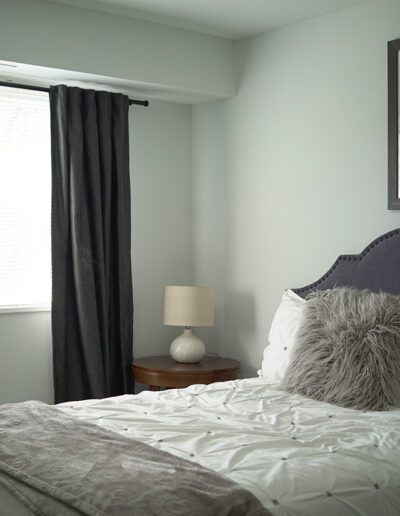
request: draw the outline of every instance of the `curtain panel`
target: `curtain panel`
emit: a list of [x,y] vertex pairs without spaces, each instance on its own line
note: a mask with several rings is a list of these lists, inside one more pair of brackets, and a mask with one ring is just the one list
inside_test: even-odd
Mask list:
[[52,164],[52,324],[55,403],[90,398],[100,398],[132,392],[131,370],[133,338],[133,311],[131,257],[131,215],[128,118],[129,102],[128,96],[59,85],[50,88]]

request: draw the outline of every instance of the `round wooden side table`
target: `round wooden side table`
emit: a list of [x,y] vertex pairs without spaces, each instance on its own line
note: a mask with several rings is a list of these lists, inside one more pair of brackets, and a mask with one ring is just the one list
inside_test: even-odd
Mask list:
[[204,359],[197,363],[190,364],[178,363],[169,356],[155,356],[135,359],[131,368],[136,381],[149,386],[150,390],[160,390],[161,387],[174,388],[183,388],[195,384],[209,384],[214,382],[232,380],[237,379],[240,366],[239,362],[235,360],[221,357],[217,358],[212,357]]

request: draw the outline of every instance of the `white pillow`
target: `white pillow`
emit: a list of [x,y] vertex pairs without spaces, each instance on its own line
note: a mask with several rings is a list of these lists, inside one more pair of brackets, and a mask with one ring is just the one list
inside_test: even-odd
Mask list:
[[288,364],[291,351],[295,342],[295,336],[302,316],[306,301],[291,290],[288,290],[283,294],[282,299],[273,319],[268,337],[268,344],[264,351],[262,365],[262,369],[258,371],[259,376],[264,377],[270,384],[279,384],[283,378]]

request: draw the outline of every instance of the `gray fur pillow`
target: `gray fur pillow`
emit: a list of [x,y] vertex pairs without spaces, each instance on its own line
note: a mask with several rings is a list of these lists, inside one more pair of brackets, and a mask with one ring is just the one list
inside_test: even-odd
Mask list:
[[373,293],[367,290],[360,291],[349,288],[336,288],[331,290],[315,292],[308,297],[289,364],[281,386],[288,391],[305,395],[315,399],[357,409],[384,410],[400,402],[400,297],[384,293]]

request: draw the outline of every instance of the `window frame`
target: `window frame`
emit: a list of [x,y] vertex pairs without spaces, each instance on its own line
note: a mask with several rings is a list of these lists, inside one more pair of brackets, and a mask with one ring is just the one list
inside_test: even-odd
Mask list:
[[51,304],[38,304],[36,305],[20,305],[0,306],[0,314],[16,313],[25,312],[51,312]]

